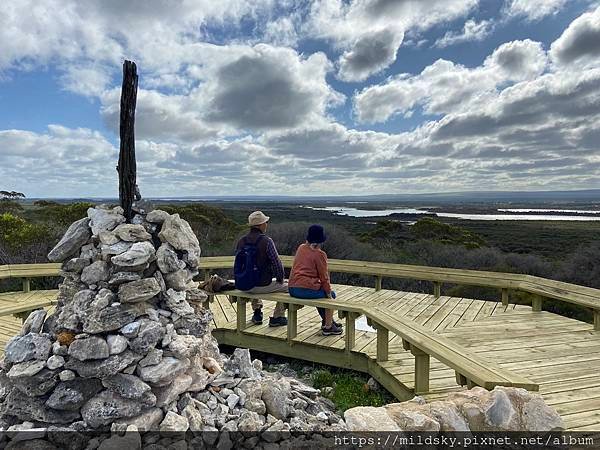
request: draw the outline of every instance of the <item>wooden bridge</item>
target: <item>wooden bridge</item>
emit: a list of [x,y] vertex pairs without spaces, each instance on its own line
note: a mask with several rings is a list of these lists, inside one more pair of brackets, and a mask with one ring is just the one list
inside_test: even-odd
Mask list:
[[[597,374],[600,361],[600,290],[525,275],[356,261],[330,260],[330,271],[374,276],[374,288],[343,285],[333,286],[338,294],[337,301],[293,299],[286,294],[251,295],[238,291],[215,295],[207,305],[214,314],[213,334],[221,344],[232,345],[369,373],[399,399],[404,400],[418,394],[430,401],[442,398],[448,393],[479,385],[490,389],[497,385],[516,386],[539,391],[546,401],[559,412],[570,430],[600,431],[600,378]],[[0,266],[0,278],[22,278],[24,291],[0,294],[0,346],[20,329],[20,322],[13,314],[21,315],[40,307],[52,307],[57,291],[31,291],[28,279],[41,276],[58,276],[59,264]],[[265,300],[265,316],[271,313],[275,300],[288,304],[288,326],[270,328],[267,323],[257,326],[248,321],[251,311],[249,299],[255,297]],[[441,296],[441,283],[487,286],[499,289],[499,302]],[[546,297],[592,309],[594,325],[541,310]],[[314,306],[333,307],[345,316],[344,335],[322,337],[320,317]],[[381,289],[384,277],[408,278],[433,282],[433,294],[427,294]],[[214,270],[232,268],[233,257],[205,257],[200,264],[207,276]],[[510,290],[529,293],[531,305],[509,304]],[[355,326],[362,315],[375,330]],[[285,266],[291,266],[292,257],[282,257]]]

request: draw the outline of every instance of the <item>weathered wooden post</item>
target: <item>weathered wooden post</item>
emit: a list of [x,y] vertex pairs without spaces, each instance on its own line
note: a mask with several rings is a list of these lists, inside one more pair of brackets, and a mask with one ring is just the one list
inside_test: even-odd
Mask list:
[[137,96],[138,79],[136,66],[134,62],[125,60],[123,66],[123,79],[120,106],[120,147],[119,162],[117,168],[119,175],[119,193],[120,205],[124,210],[124,214],[129,224],[134,215],[132,209],[136,191],[136,167],[134,126],[135,122],[135,112]]

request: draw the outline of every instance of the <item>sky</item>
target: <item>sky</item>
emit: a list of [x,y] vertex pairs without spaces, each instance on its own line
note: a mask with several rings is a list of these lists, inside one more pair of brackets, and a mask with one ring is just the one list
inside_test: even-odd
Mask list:
[[117,197],[119,107],[123,60],[135,60],[140,75],[135,127],[138,183],[143,197],[255,195],[349,195],[422,193],[426,192],[567,190],[600,188],[600,1],[594,0],[179,0],[3,0],[0,13],[0,189],[21,191],[29,197]]

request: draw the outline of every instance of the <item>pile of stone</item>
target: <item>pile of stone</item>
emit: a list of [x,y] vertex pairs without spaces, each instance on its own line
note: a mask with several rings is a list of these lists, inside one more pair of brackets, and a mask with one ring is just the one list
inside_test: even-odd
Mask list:
[[491,391],[478,387],[465,391],[450,393],[444,400],[427,403],[422,397],[416,397],[407,402],[389,404],[382,407],[357,407],[346,411],[344,415],[347,427],[351,431],[397,431],[458,432],[481,431],[489,432],[500,431],[529,431],[544,432],[565,430],[565,426],[559,414],[545,403],[541,395],[520,388],[498,387]]
[[[24,323],[21,333],[7,343],[0,373],[0,430],[31,430],[22,439],[35,439],[60,448],[60,430],[84,431],[174,431],[190,433],[212,431],[221,433],[201,433],[207,439],[218,439],[221,449],[233,445],[227,431],[254,431],[247,438],[247,446],[260,441],[275,442],[294,430],[343,429],[343,421],[331,411],[333,406],[318,398],[318,391],[290,379],[277,379],[261,371],[260,361],[251,362],[248,350],[237,350],[230,359],[222,355],[208,328],[213,315],[201,306],[207,297],[193,279],[198,273],[200,245],[189,224],[178,216],[158,210],[137,213],[130,224],[124,222],[123,209],[101,206],[88,209],[87,217],[72,224],[48,257],[51,261],[62,262],[63,282],[60,286],[56,311],[48,317],[43,309],[33,312]],[[169,437],[149,433],[141,437],[145,444],[170,445]],[[245,439],[243,434],[236,433],[236,439]],[[97,444],[109,435],[100,435]]]

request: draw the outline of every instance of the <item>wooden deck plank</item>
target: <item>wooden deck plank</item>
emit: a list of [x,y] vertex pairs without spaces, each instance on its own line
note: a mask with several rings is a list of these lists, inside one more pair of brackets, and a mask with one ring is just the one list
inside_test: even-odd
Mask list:
[[453,310],[434,330],[438,332],[448,329],[454,328],[464,314],[468,309],[474,300],[466,298],[461,298],[457,305]]
[[481,309],[485,304],[487,302],[480,300],[473,300],[473,301],[458,321],[457,324],[461,324],[465,322],[473,322]]
[[442,308],[440,308],[433,314],[424,321],[423,325],[429,329],[436,330],[440,324],[446,320],[458,306],[462,299],[460,298],[448,297],[448,300]]

